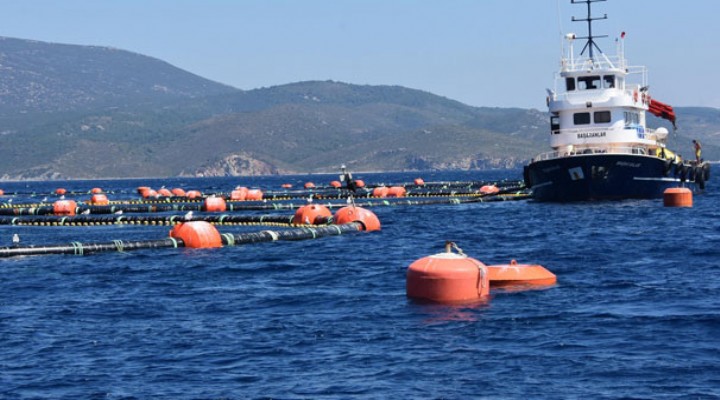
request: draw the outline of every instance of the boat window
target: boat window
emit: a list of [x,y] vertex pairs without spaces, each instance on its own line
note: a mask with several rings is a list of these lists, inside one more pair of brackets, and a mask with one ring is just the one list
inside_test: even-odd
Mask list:
[[611,115],[610,111],[596,111],[598,112],[594,112],[594,122],[597,123],[607,123],[611,122]]
[[560,132],[560,121],[559,116],[551,116],[550,122],[551,126],[551,132],[554,134],[559,134]]
[[578,85],[580,90],[587,90],[596,89],[600,88],[601,80],[600,76],[585,76],[583,77],[578,77]]
[[615,76],[613,75],[605,75],[604,77],[603,75],[604,87],[607,88],[614,88],[615,86]]
[[630,112],[624,112],[625,125],[626,127],[638,125],[639,123],[639,115],[638,113]]
[[590,124],[590,113],[588,112],[584,112],[582,113],[575,113],[574,116],[574,124],[577,125],[583,125]]
[[573,91],[576,89],[575,80],[573,77],[567,77],[566,80],[566,90],[569,91]]

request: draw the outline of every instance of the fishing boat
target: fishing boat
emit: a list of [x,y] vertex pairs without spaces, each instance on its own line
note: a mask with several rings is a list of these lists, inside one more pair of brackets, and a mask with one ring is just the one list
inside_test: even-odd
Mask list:
[[[664,127],[653,129],[646,127],[646,111],[672,122],[672,129],[676,130],[676,116],[673,107],[650,97],[646,67],[628,65],[624,55],[624,31],[616,41],[616,56],[607,56],[595,41],[608,35],[593,36],[593,22],[608,18],[592,16],[592,4],[603,0],[571,0],[572,4],[586,4],[588,16],[571,20],[587,22],[588,35],[583,38],[567,33],[559,71],[556,75],[554,90],[548,89],[547,104],[550,115],[550,144],[553,150],[534,157],[524,169],[525,184],[531,188],[534,200],[557,202],[643,198],[660,198],[667,188],[683,186],[695,192],[703,190],[710,175],[710,165],[701,159],[688,161],[666,147],[670,131]],[[584,39],[584,46],[577,58],[574,53],[574,43]]]

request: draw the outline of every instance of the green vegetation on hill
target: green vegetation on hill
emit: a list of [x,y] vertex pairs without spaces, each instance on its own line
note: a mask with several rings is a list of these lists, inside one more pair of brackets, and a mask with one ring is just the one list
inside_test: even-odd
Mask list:
[[[6,179],[45,179],[196,175],[231,175],[318,172],[335,172],[340,164],[364,171],[452,169],[519,168],[535,154],[548,150],[547,114],[536,110],[473,107],[429,93],[397,86],[366,86],[327,81],[303,82],[245,91],[218,84],[181,70],[159,60],[119,50],[96,47],[62,45],[0,38],[0,145],[6,155],[0,158],[0,176]],[[708,158],[717,158],[720,110],[697,108],[678,109],[680,130],[674,140],[680,148],[694,136],[703,141]]]

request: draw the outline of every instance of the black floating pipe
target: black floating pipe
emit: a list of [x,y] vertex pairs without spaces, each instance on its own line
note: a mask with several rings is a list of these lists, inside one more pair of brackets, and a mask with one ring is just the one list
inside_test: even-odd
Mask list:
[[307,227],[277,231],[271,231],[267,230],[259,232],[235,234],[224,234],[221,236],[224,245],[229,246],[252,243],[267,242],[283,240],[287,241],[313,239],[326,236],[334,236],[364,230],[364,226],[359,221],[340,225],[331,225],[316,227]]
[[141,241],[130,241],[116,240],[111,242],[101,243],[88,243],[74,242],[64,245],[35,246],[15,247],[4,247],[0,248],[0,257],[26,256],[37,255],[63,254],[78,255],[84,255],[101,252],[116,251],[120,252],[130,250],[159,248],[178,247],[184,247],[184,243],[181,239],[167,238],[168,239]]
[[[114,251],[122,252],[127,250],[186,247],[183,240],[176,238],[165,238],[167,239],[140,241],[130,241],[116,240],[111,242],[97,243],[89,243],[73,242],[69,244],[40,246],[8,247],[0,247],[0,258],[6,258],[16,256],[49,255],[53,254],[86,255],[94,253]],[[233,234],[222,234],[221,237],[223,245],[230,246],[245,244],[283,240],[300,240],[313,239],[328,236],[334,236],[364,230],[363,226],[359,221],[346,224],[322,226],[313,228],[307,227],[277,231],[263,231],[255,233]]]

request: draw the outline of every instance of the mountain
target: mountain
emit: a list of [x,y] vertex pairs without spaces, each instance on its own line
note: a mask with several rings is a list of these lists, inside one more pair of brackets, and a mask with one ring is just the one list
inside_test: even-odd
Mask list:
[[[368,86],[329,81],[309,81],[244,91],[203,79],[156,59],[116,49],[55,44],[5,38],[0,40],[0,143],[4,156],[0,158],[0,176],[4,179],[45,179],[273,174],[280,173],[335,172],[342,163],[356,171],[519,168],[537,153],[548,150],[548,115],[542,111],[511,108],[478,108],[422,91],[396,86]],[[707,158],[720,156],[720,110],[701,108],[678,109],[680,130],[675,139],[679,148],[686,146],[690,155],[690,137],[702,140]]]

